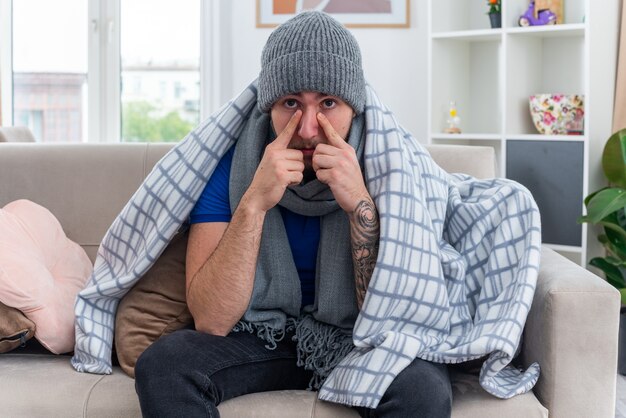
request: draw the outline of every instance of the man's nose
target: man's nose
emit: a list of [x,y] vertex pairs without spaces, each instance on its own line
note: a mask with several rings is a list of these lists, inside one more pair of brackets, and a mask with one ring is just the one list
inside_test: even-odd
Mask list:
[[298,131],[299,136],[304,139],[309,139],[314,138],[318,135],[319,125],[317,119],[315,110],[304,110],[303,114],[300,121]]

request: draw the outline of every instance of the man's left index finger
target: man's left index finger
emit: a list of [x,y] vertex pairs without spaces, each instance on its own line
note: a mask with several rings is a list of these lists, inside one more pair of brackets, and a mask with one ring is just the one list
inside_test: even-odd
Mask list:
[[323,113],[319,112],[317,114],[317,119],[324,131],[329,141],[330,145],[340,148],[345,148],[350,146],[345,139],[340,136],[336,131],[326,116]]

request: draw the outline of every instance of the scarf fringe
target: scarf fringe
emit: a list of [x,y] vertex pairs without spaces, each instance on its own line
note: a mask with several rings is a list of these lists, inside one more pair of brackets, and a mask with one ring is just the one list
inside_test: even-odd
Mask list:
[[232,329],[233,332],[243,332],[256,333],[257,337],[268,343],[265,348],[269,350],[273,350],[277,348],[277,343],[283,340],[286,334],[294,330],[296,326],[296,320],[292,318],[288,318],[284,329],[272,328],[268,323],[252,323],[244,321],[239,321]]
[[351,336],[343,332],[340,328],[316,321],[312,316],[308,315],[303,317],[296,323],[294,339],[297,343],[297,350],[298,358],[297,365],[306,369],[315,372],[309,384],[309,390],[318,390],[335,367],[354,347]]
[[276,349],[277,343],[283,340],[288,333],[295,332],[292,340],[297,342],[297,365],[313,372],[313,376],[309,384],[308,390],[319,390],[328,376],[341,360],[354,348],[351,335],[347,334],[337,327],[319,322],[309,315],[298,318],[288,318],[284,329],[271,328],[267,323],[252,323],[240,320],[233,328],[232,332],[243,332],[256,333],[257,337],[268,343],[265,348],[271,350]]

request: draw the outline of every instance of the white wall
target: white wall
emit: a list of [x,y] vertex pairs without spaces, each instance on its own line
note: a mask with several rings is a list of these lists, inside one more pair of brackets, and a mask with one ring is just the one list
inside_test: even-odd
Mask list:
[[[383,102],[393,111],[400,123],[422,142],[426,141],[427,93],[427,68],[426,57],[427,53],[426,2],[421,0],[411,0],[411,27],[407,29],[355,28],[351,30],[357,39],[361,48],[366,79],[374,88]],[[255,0],[221,2],[222,28],[220,37],[222,62],[220,68],[222,84],[221,89],[222,102],[226,101],[242,90],[250,81],[257,77],[260,70],[260,57],[262,49],[272,29],[259,29],[255,28],[256,16]]]

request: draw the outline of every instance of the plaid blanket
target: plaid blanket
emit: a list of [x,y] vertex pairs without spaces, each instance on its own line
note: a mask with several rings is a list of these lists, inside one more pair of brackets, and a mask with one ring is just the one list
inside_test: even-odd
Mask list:
[[[366,108],[365,174],[367,187],[379,210],[381,229],[379,255],[364,304],[353,330],[354,349],[332,372],[320,390],[319,398],[330,401],[374,408],[395,376],[417,357],[435,362],[456,363],[486,357],[478,379],[484,389],[497,397],[508,398],[532,389],[539,376],[539,366],[535,363],[523,372],[510,364],[520,347],[523,328],[532,302],[539,265],[541,236],[539,214],[533,198],[523,186],[506,179],[479,180],[463,175],[450,175],[436,165],[428,153],[398,122],[368,85]],[[105,374],[111,373],[111,354],[115,313],[120,299],[152,265],[187,218],[219,160],[238,138],[247,116],[256,104],[256,83],[252,83],[240,95],[220,109],[162,158],[113,223],[102,241],[92,275],[76,300],[76,344],[72,364],[78,371]]]

